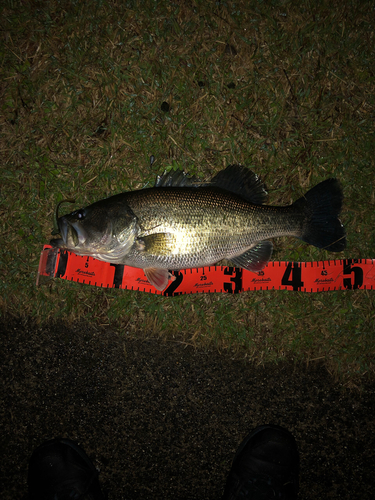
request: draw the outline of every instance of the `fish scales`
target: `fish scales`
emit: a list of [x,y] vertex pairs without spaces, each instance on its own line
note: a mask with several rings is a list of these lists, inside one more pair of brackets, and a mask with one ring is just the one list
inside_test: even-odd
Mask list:
[[207,265],[241,254],[245,249],[258,242],[282,235],[298,235],[303,217],[290,207],[256,206],[233,194],[217,188],[160,188],[158,189],[147,189],[124,194],[126,202],[142,223],[139,239],[152,234],[170,234],[171,238],[160,238],[150,247],[135,246],[126,257],[126,264],[135,267],[140,267],[147,263],[151,267],[168,267],[168,269],[182,269]]

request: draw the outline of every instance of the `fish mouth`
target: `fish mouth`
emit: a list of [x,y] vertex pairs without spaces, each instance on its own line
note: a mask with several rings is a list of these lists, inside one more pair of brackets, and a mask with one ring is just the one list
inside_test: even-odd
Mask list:
[[83,233],[82,228],[76,228],[74,223],[70,223],[65,217],[60,217],[57,222],[58,222],[58,227],[61,238],[51,240],[50,244],[55,247],[62,248],[74,248],[84,243],[86,239],[85,235]]

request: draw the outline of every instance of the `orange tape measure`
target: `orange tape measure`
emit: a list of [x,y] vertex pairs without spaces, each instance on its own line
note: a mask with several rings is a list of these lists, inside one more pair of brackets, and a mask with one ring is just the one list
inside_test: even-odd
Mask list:
[[271,262],[261,271],[256,274],[238,267],[214,266],[177,271],[173,271],[175,278],[163,292],[157,291],[147,280],[142,269],[100,261],[91,257],[77,255],[69,251],[53,248],[49,245],[45,245],[41,253],[38,272],[37,285],[42,284],[52,278],[58,278],[99,287],[135,290],[166,296],[175,296],[183,294],[202,293],[236,293],[257,290],[287,290],[307,292],[320,292],[334,290],[349,290],[362,289],[373,290],[375,286],[375,259],[352,259],[311,262]]

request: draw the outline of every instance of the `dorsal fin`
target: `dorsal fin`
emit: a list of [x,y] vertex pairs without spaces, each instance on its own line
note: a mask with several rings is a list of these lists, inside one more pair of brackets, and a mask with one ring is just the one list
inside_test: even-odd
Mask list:
[[166,187],[203,187],[212,186],[224,189],[238,195],[252,203],[260,205],[264,203],[267,196],[267,192],[262,181],[253,171],[241,165],[230,165],[225,169],[216,174],[212,180],[208,182],[202,181],[194,176],[190,176],[181,170],[166,172],[156,178],[155,188]]
[[175,170],[177,171],[164,172],[161,176],[157,176],[156,182],[154,187],[158,188],[163,187],[196,187],[208,184],[200,180],[194,176],[190,176],[182,170]]
[[251,203],[260,205],[264,203],[268,194],[263,183],[257,175],[251,170],[241,165],[229,165],[227,168],[219,172],[212,180],[210,184],[232,192],[244,198]]

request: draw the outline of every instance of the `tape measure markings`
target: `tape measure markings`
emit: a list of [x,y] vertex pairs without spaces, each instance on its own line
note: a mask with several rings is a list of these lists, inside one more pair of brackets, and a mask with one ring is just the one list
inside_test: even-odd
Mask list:
[[195,293],[236,293],[259,290],[290,290],[310,293],[334,290],[349,290],[362,289],[371,290],[375,288],[375,259],[347,259],[309,262],[271,261],[262,271],[255,273],[240,268],[228,266],[212,266],[176,271],[172,271],[175,278],[164,292],[157,291],[148,281],[142,269],[100,261],[88,256],[79,256],[69,251],[53,248],[49,245],[45,245],[41,253],[38,272],[37,284],[42,284],[46,279],[59,278],[93,286],[134,290],[168,296]]

